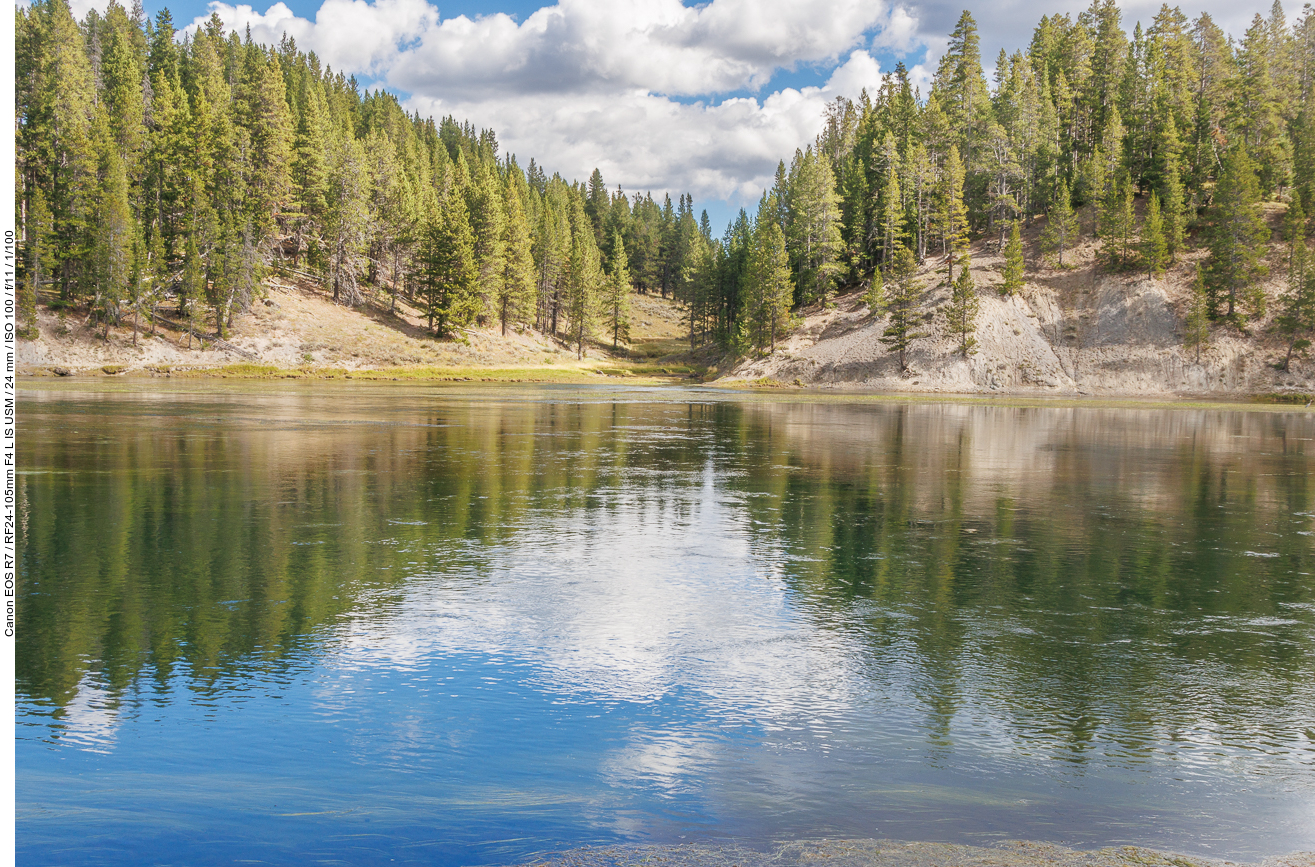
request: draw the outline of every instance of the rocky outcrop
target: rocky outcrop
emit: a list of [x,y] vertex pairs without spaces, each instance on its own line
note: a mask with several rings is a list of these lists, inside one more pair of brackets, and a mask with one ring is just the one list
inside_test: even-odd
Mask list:
[[[858,292],[839,299],[832,308],[808,311],[800,327],[769,356],[744,359],[721,382],[772,380],[787,384],[892,392],[1163,396],[1231,396],[1273,392],[1315,392],[1315,363],[1299,359],[1288,372],[1277,370],[1286,348],[1261,320],[1244,333],[1226,324],[1213,328],[1210,342],[1198,352],[1183,347],[1182,336],[1190,282],[1204,253],[1187,254],[1165,279],[1104,273],[1095,263],[1094,243],[1070,254],[1078,265],[1070,270],[1043,267],[1029,273],[1029,282],[1017,295],[1000,295],[1002,259],[981,248],[974,251],[973,274],[981,296],[974,351],[964,358],[941,310],[949,299],[939,259],[927,261],[924,273],[922,338],[912,343],[908,371],[900,371],[896,357],[880,339],[888,321],[870,313]],[[1266,287],[1274,309],[1284,286],[1276,281]]]

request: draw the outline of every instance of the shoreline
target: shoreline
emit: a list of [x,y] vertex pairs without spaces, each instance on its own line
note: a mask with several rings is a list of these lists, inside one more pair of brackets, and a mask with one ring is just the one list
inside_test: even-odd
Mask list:
[[260,381],[295,380],[309,381],[430,382],[539,383],[583,384],[611,380],[635,384],[700,382],[700,368],[684,363],[621,363],[608,359],[549,366],[441,366],[437,365],[361,368],[305,366],[287,367],[257,362],[202,366],[147,365],[136,367],[113,365],[75,368],[56,364],[19,367],[19,379],[98,380],[218,379]]
[[37,388],[110,387],[112,383],[145,391],[157,383],[161,392],[186,384],[216,383],[257,385],[278,383],[397,386],[532,386],[643,387],[663,389],[695,388],[731,397],[814,403],[949,404],[1026,408],[1153,409],[1197,409],[1292,412],[1315,412],[1315,400],[1305,393],[1203,394],[1073,394],[1019,390],[970,393],[947,391],[896,391],[836,385],[769,385],[728,378],[704,381],[685,364],[646,364],[624,368],[611,361],[596,366],[500,368],[448,367],[357,369],[276,368],[268,365],[241,364],[162,371],[133,369],[110,373],[97,369],[56,374],[48,369],[18,371],[19,392]]
[[521,867],[691,867],[934,867],[1315,867],[1315,852],[1295,852],[1251,862],[1182,854],[1127,844],[1083,851],[1040,841],[1012,840],[989,846],[876,839],[822,839],[773,843],[770,849],[759,850],[732,843],[724,845],[701,843],[666,845],[629,845],[586,847],[547,854],[522,863]]

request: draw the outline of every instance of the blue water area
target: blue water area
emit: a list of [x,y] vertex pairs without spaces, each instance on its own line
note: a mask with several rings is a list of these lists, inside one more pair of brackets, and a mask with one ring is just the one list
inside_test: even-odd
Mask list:
[[159,388],[76,385],[26,390],[21,405],[17,785],[20,864],[494,864],[594,843],[873,837],[977,843],[1023,838],[1087,847],[1131,843],[1244,861],[1315,846],[1315,492],[1310,482],[1315,423],[1305,412],[951,404],[758,398],[701,390],[254,385]]

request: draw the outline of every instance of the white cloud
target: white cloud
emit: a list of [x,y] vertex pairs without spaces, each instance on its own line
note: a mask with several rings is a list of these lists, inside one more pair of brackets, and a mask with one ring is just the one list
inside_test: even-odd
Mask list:
[[[325,0],[318,11],[314,22],[298,17],[281,1],[259,14],[252,6],[214,2],[208,7],[231,28],[240,32],[249,26],[256,43],[277,44],[285,34],[295,39],[302,50],[313,50],[336,69],[350,73],[378,74],[385,72],[398,58],[403,46],[433,26],[438,21],[438,11],[424,0],[376,0],[372,4],[360,0]],[[198,18],[185,29],[191,33],[206,20],[207,16]]]
[[[841,634],[816,636],[806,612],[793,605],[787,588],[755,554],[740,518],[707,471],[705,485],[671,491],[680,508],[656,513],[626,485],[614,490],[604,515],[574,509],[555,516],[544,514],[503,543],[484,547],[478,578],[463,569],[450,572],[440,566],[414,570],[404,583],[405,602],[388,605],[385,617],[368,602],[342,623],[332,665],[347,671],[376,666],[421,669],[434,657],[491,657],[531,671],[536,688],[553,695],[594,700],[649,703],[683,689],[694,691],[728,723],[771,722],[850,705],[854,695],[872,688],[854,673],[863,648]],[[644,741],[610,755],[607,772],[620,781],[647,774],[672,781],[702,754],[698,745]],[[340,688],[345,683],[329,678],[320,691],[321,700],[339,709],[357,699]],[[443,564],[448,546],[438,545],[427,563]],[[689,557],[697,557],[705,574],[688,570]]]
[[[81,21],[90,10],[94,8],[101,14],[105,13],[109,5],[109,0],[70,0],[69,5],[71,12],[75,19]],[[29,5],[24,2],[24,6]]]
[[855,98],[864,87],[873,92],[881,79],[878,64],[866,51],[854,51],[823,87],[787,88],[759,100],[751,97],[727,99],[719,103],[684,104],[643,91],[618,94],[603,101],[591,95],[530,94],[483,102],[449,102],[416,95],[408,105],[424,114],[478,117],[480,124],[496,128],[504,152],[517,153],[525,164],[532,155],[550,169],[569,167],[582,178],[597,166],[610,186],[619,185],[631,192],[649,190],[693,193],[696,200],[715,199],[748,206],[755,201],[763,188],[771,185],[777,163],[808,143],[818,134],[825,105],[839,95]]
[[445,100],[499,98],[508,93],[623,93],[634,90],[678,96],[700,96],[761,87],[779,69],[799,64],[834,61],[864,41],[866,32],[881,22],[887,9],[881,0],[833,0],[806,5],[788,0],[717,0],[706,6],[690,9],[676,0],[567,0],[539,9],[520,24],[504,13],[440,20],[438,9],[422,0],[325,0],[313,21],[295,16],[282,1],[259,13],[251,6],[216,2],[209,5],[231,28],[250,27],[257,42],[277,42],[285,32],[336,68],[355,73],[378,73],[392,87]]
[[120,722],[116,700],[88,676],[84,676],[79,682],[75,696],[65,704],[59,717],[61,741],[75,745],[86,751],[104,753],[112,751],[116,741]]
[[912,52],[921,45],[918,39],[919,21],[904,5],[892,9],[881,30],[874,38],[872,43],[874,48],[883,48],[902,56]]

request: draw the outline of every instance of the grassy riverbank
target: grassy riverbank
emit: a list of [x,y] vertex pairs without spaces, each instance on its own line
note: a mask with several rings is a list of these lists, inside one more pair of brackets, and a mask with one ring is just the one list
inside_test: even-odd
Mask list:
[[630,299],[632,325],[628,340],[587,342],[582,351],[559,337],[513,327],[504,335],[496,323],[462,331],[455,339],[435,339],[422,313],[400,300],[368,301],[356,309],[339,306],[322,288],[309,282],[272,279],[265,286],[266,296],[236,318],[222,339],[179,328],[175,312],[166,310],[153,327],[127,320],[109,329],[88,321],[88,311],[54,305],[40,308],[37,339],[19,342],[18,372],[21,377],[195,377],[238,379],[363,379],[368,380],[586,383],[612,378],[655,383],[701,379],[709,370],[689,357],[680,308],[671,299],[639,294]]
[[[273,380],[287,379],[306,380],[354,380],[380,382],[564,383],[571,384],[595,383],[603,379],[622,379],[638,383],[667,383],[699,380],[704,369],[690,364],[627,364],[614,362],[604,363],[578,363],[556,366],[490,367],[462,366],[421,366],[388,368],[292,367],[255,363],[240,363],[200,368],[154,365],[138,370],[109,365],[97,370],[83,372],[82,376],[125,377],[139,376],[202,379]],[[33,376],[75,376],[71,371],[64,375],[48,369],[32,372]]]
[[[979,351],[968,358],[959,357],[943,335],[919,342],[911,369],[901,374],[881,338],[882,320],[873,318],[857,294],[840,298],[834,306],[806,311],[797,328],[768,356],[733,359],[710,349],[690,353],[682,309],[673,299],[632,294],[629,340],[588,342],[582,352],[561,337],[489,323],[463,331],[454,339],[435,339],[423,314],[400,299],[371,298],[355,309],[337,305],[323,288],[307,281],[278,278],[267,281],[264,298],[236,318],[222,339],[179,328],[176,311],[165,310],[154,327],[126,321],[108,329],[89,321],[88,310],[42,306],[37,339],[19,342],[19,376],[138,377],[582,384],[621,380],[637,384],[708,383],[754,391],[819,392],[845,396],[886,394],[942,400],[978,395],[985,399],[1131,399],[1161,403],[1199,399],[1309,406],[1315,383],[1304,359],[1282,373],[1274,367],[1279,348],[1262,328],[1247,336],[1220,329],[1213,344],[1198,356],[1185,353],[1175,335],[1184,288],[1181,278],[1154,281],[1096,274],[1092,248],[1074,253],[1086,283],[1065,271],[1051,284],[1038,278],[1016,297],[984,292]],[[985,286],[997,263],[983,246],[973,260]],[[1073,296],[1074,286],[1099,288],[1099,299]],[[1075,317],[1090,334],[1064,324]],[[925,279],[936,277],[929,260]]]

